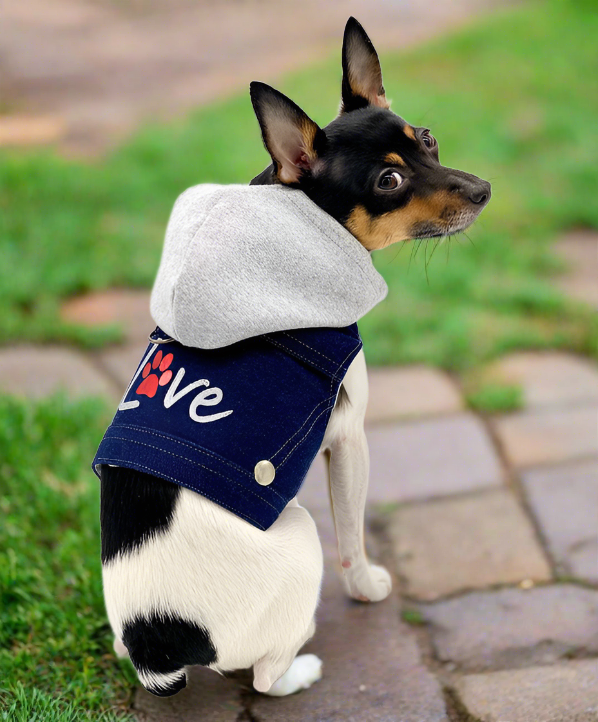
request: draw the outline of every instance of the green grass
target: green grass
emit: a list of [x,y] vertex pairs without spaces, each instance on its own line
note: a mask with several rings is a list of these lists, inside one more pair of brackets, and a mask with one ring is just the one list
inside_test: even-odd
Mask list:
[[422,613],[419,609],[409,608],[405,608],[401,610],[401,617],[402,621],[410,625],[415,626],[424,626],[426,623]]
[[[590,5],[558,0],[503,12],[461,33],[407,53],[382,55],[385,85],[395,111],[413,123],[429,125],[439,141],[442,162],[492,180],[494,198],[468,236],[440,246],[429,245],[402,244],[374,254],[375,263],[389,283],[390,295],[360,325],[370,363],[423,362],[461,371],[513,348],[563,348],[598,356],[598,332],[590,313],[566,301],[549,281],[559,266],[548,247],[560,230],[579,225],[598,227],[598,135],[593,131],[598,115],[598,95],[596,91],[598,16]],[[267,164],[247,92],[238,97],[201,110],[173,125],[148,127],[102,162],[90,165],[67,162],[50,153],[0,155],[0,301],[7,310],[0,319],[2,339],[68,340],[96,346],[116,337],[113,329],[92,332],[59,322],[57,312],[61,297],[110,286],[150,286],[156,271],[167,218],[175,197],[188,185],[208,181],[245,183]],[[278,85],[322,125],[334,117],[339,102],[339,58],[292,75]]]
[[489,413],[494,413],[515,411],[523,408],[523,392],[521,387],[516,385],[493,383],[486,383],[479,388],[467,394],[466,399],[470,407],[478,411]]
[[103,404],[91,401],[74,404],[59,396],[39,404],[0,397],[0,638],[0,720],[8,722],[73,722],[77,720],[122,720],[130,702],[135,676],[129,663],[118,663],[111,650],[112,639],[102,599],[99,536],[99,485],[89,466],[109,417]]

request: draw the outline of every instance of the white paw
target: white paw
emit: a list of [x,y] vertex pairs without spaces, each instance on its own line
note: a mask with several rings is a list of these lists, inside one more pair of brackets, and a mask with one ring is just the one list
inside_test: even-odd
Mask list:
[[306,689],[321,678],[322,674],[322,662],[316,655],[310,654],[304,654],[296,657],[289,668],[270,688],[265,694],[272,696],[284,696],[295,693],[302,689]]
[[122,659],[128,657],[128,651],[126,647],[123,642],[119,639],[115,637],[113,645],[114,650],[118,658]]
[[390,575],[384,567],[376,565],[368,565],[361,568],[352,568],[345,571],[344,577],[348,594],[353,598],[360,601],[369,602],[377,602],[386,598],[390,593],[392,589],[392,583]]

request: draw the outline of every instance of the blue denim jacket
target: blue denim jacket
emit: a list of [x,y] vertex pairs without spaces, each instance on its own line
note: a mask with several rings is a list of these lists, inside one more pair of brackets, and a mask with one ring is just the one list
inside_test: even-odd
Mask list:
[[93,470],[99,475],[99,465],[108,464],[131,468],[158,476],[200,493],[260,529],[267,530],[298,491],[320,447],[343,377],[362,344],[356,323],[344,328],[310,328],[264,334],[220,348],[207,350],[184,346],[157,329],[151,334],[148,347],[93,460]]

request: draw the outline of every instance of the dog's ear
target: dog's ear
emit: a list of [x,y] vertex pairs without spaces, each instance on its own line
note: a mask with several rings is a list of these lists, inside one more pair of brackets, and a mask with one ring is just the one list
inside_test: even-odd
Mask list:
[[386,98],[382,80],[382,74],[378,56],[372,43],[362,26],[354,17],[350,17],[346,25],[343,39],[342,60],[343,75],[342,82],[342,94],[341,113],[348,112],[371,105],[387,109],[391,106]]
[[278,179],[285,184],[298,183],[304,173],[312,171],[324,151],[326,140],[325,132],[313,121],[290,99],[275,89],[263,83],[254,81],[250,85],[250,96],[261,130],[264,143],[274,163]]

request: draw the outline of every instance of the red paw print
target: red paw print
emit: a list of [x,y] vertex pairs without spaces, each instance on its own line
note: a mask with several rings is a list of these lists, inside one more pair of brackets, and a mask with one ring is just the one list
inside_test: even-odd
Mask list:
[[[164,386],[169,383],[172,378],[173,374],[171,370],[167,370],[173,360],[173,354],[170,353],[163,357],[162,350],[159,350],[154,357],[153,361],[146,364],[142,372],[143,380],[137,389],[135,394],[142,395],[146,395],[151,398],[155,396],[158,386]],[[161,373],[160,377],[155,373],[150,374],[150,370],[155,370],[159,368]]]

